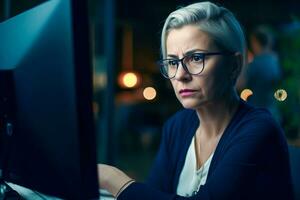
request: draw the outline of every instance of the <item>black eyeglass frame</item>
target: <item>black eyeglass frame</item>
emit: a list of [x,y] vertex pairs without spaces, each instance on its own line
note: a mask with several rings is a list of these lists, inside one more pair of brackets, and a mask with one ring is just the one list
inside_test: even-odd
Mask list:
[[[176,75],[179,65],[180,62],[182,66],[187,73],[191,75],[198,75],[202,73],[204,69],[205,65],[205,58],[206,56],[217,55],[233,55],[234,53],[235,52],[224,51],[222,52],[199,52],[193,53],[186,55],[180,59],[164,59],[157,61],[157,65],[159,66],[161,74],[166,78],[169,79],[173,79]],[[203,65],[201,71],[198,73],[193,73],[189,72],[189,71],[187,67],[183,62],[185,58],[193,56],[194,55],[201,55],[203,59]],[[166,61],[176,61],[177,65],[175,75],[171,77],[167,76],[163,71],[164,71],[164,65],[161,64]]]

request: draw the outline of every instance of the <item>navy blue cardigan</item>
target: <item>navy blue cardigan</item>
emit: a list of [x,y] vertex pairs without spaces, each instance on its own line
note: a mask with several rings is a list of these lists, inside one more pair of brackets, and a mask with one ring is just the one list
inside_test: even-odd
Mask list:
[[287,144],[283,132],[273,119],[268,111],[264,109],[254,108],[241,100],[238,110],[225,130],[217,146],[211,162],[207,179],[206,184],[200,187],[199,191],[195,196],[189,197],[183,197],[176,195],[176,191],[180,174],[184,165],[187,152],[192,139],[199,124],[199,120],[195,111],[185,109],[177,113],[167,121],[163,129],[162,142],[147,183],[140,183],[136,182],[132,184],[123,191],[117,199],[120,200],[207,200],[266,199],[282,199],[287,200],[292,199],[292,190],[289,161]]

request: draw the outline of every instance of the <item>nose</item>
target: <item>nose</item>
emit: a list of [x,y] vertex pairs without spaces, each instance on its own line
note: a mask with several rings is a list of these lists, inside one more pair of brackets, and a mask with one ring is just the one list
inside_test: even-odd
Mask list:
[[183,64],[181,61],[178,66],[176,74],[174,78],[179,81],[186,81],[184,82],[191,80],[192,77],[187,71],[183,65]]

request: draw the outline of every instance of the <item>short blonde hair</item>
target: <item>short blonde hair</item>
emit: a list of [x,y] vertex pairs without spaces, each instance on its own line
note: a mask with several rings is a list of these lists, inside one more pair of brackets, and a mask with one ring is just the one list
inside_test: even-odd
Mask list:
[[210,2],[199,2],[201,3],[196,3],[180,8],[169,15],[165,22],[162,30],[161,39],[161,49],[162,57],[166,59],[166,41],[168,33],[173,29],[177,29],[182,27],[186,25],[196,25],[200,30],[209,34],[219,47],[226,51],[235,52],[239,52],[242,56],[242,61],[244,66],[247,60],[246,51],[246,43],[244,34],[240,24],[232,13],[227,9],[223,7],[218,6]]

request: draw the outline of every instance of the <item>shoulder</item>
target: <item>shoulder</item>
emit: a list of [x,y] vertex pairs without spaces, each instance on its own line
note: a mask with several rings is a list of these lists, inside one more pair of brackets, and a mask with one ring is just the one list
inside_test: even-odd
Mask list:
[[261,108],[252,106],[244,102],[243,103],[244,104],[243,106],[247,109],[244,115],[241,119],[240,122],[242,126],[247,127],[258,127],[263,128],[276,129],[281,130],[279,125],[274,118],[270,112],[265,108]]
[[233,120],[229,128],[225,131],[223,136],[222,136],[218,146],[218,155],[224,155],[220,157],[226,156],[226,162],[243,163],[253,164],[266,167],[272,167],[273,163],[279,162],[282,164],[277,164],[278,168],[286,167],[288,162],[286,162],[288,157],[287,143],[283,131],[273,118],[269,111],[265,109],[252,107],[245,103],[244,103]]
[[165,123],[163,127],[163,136],[166,140],[171,141],[182,141],[192,136],[193,135],[196,128],[199,124],[199,121],[197,116],[196,111],[195,111],[191,109],[182,109],[177,112],[168,119]]
[[194,121],[197,116],[195,110],[189,109],[182,109],[178,111],[173,115],[169,118],[165,124],[166,125],[178,125],[180,126],[184,125],[184,122]]
[[199,124],[199,121],[197,116],[196,111],[195,111],[191,109],[182,109],[177,112],[168,119],[164,125],[164,131],[179,132],[189,130],[193,127]]
[[242,101],[242,107],[241,109],[245,112],[238,118],[240,119],[235,120],[234,132],[236,132],[233,137],[237,139],[247,139],[245,140],[253,139],[262,140],[264,141],[272,139],[272,141],[285,142],[285,137],[283,131],[272,115],[267,109],[254,107]]

